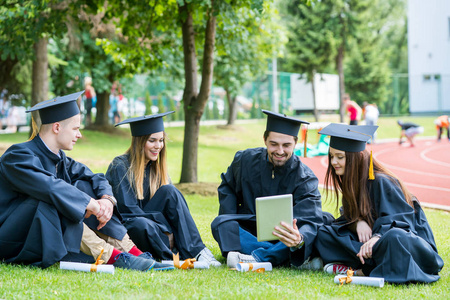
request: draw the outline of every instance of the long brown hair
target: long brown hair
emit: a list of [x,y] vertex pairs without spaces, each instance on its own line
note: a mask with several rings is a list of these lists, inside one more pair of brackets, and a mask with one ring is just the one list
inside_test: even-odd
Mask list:
[[[339,194],[342,194],[342,204],[344,211],[344,215],[348,222],[352,223],[359,220],[365,220],[371,228],[374,224],[372,203],[367,186],[370,157],[370,153],[366,150],[359,152],[349,152],[345,151],[345,166],[344,175],[337,175],[331,163],[328,164],[325,180],[325,186],[327,199],[333,187],[336,198],[336,208],[339,208]],[[413,195],[408,191],[406,187],[398,177],[386,168],[373,157],[373,162],[375,177],[378,174],[384,174],[388,176],[392,182],[401,188],[407,203],[413,207]],[[331,161],[330,152],[328,156],[330,163]]]
[[142,200],[144,199],[144,192],[143,187],[144,180],[149,180],[150,192],[150,198],[152,198],[158,188],[169,183],[168,171],[166,157],[166,135],[164,131],[164,145],[160,152],[156,161],[151,164],[150,174],[149,178],[145,178],[146,158],[145,156],[144,147],[151,135],[132,137],[131,145],[125,153],[129,155],[130,167],[127,173],[128,179],[137,197],[137,199]]

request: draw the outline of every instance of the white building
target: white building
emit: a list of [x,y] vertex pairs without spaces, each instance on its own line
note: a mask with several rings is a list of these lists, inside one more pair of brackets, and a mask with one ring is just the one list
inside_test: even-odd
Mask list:
[[450,0],[408,0],[408,37],[409,91],[410,111],[412,114],[416,113],[434,113],[439,114],[445,112],[450,112]]
[[[332,74],[315,74],[314,81],[315,81],[315,85],[316,107],[318,111],[325,112],[334,112],[339,110],[339,79],[338,75]],[[312,88],[312,83],[306,81],[306,78],[300,76],[300,74],[291,74],[290,77],[291,97],[290,102],[293,110],[297,113],[308,112],[312,112],[314,107]]]

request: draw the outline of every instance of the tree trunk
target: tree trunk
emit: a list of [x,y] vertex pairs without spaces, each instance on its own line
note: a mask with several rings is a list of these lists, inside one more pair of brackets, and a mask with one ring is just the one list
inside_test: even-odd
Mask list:
[[313,112],[316,123],[317,122],[319,121],[318,111],[317,109],[317,105],[315,89],[315,76],[316,72],[314,71],[312,72],[311,83],[312,88],[313,104]]
[[216,20],[211,10],[209,13],[209,17],[206,28],[202,72],[202,78],[200,90],[201,91],[197,92],[197,60],[195,50],[195,37],[192,14],[189,10],[189,5],[180,6],[180,15],[187,16],[182,25],[183,45],[185,68],[185,87],[183,97],[185,117],[185,126],[183,148],[182,168],[180,181],[181,183],[192,182],[197,182],[197,165],[198,143],[200,124],[200,120],[210,93],[213,73],[213,58],[216,27]]
[[[31,106],[43,101],[48,100],[48,92],[49,88],[48,83],[48,74],[47,76],[48,67],[47,46],[48,42],[47,38],[40,38],[34,45],[34,49],[36,58],[33,62],[32,69],[32,85]],[[39,115],[40,114],[36,111],[31,113],[35,121],[38,129],[40,128],[41,122]],[[31,134],[32,128],[30,128],[30,136]]]
[[228,89],[225,89],[228,105],[229,110],[228,108],[229,113],[228,118],[227,125],[233,125],[235,122],[237,115],[237,97],[235,96],[232,97]]
[[[14,79],[11,78],[11,74],[13,69],[15,66],[19,61],[18,59],[12,59],[9,57],[4,60],[0,60],[0,88],[3,88],[8,86]],[[16,93],[16,92],[9,88],[9,93]],[[2,53],[0,49],[0,57]]]
[[338,53],[336,59],[336,63],[339,79],[340,100],[340,122],[342,123],[344,122],[345,112],[345,107],[343,101],[343,97],[345,93],[344,70],[343,72],[343,68],[344,50],[344,43],[342,43],[338,49]]
[[104,92],[97,94],[97,99],[96,108],[97,110],[96,115],[95,126],[98,127],[103,127],[112,126],[109,122],[109,118],[108,114],[109,110],[109,102],[110,92],[108,91],[104,91]]

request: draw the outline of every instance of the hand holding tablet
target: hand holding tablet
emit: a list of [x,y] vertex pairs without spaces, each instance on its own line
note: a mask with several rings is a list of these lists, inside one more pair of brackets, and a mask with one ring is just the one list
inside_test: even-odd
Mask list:
[[255,199],[256,204],[257,236],[258,241],[267,241],[276,240],[280,238],[273,234],[276,226],[283,228],[280,222],[284,222],[287,224],[292,224],[293,216],[293,200],[291,194],[287,194],[285,195],[280,195],[263,197],[259,197]]

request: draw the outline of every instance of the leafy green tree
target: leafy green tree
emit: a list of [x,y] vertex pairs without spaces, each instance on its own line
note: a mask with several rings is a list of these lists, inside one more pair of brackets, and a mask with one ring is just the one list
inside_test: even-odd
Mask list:
[[[214,52],[217,28],[223,28],[219,26],[226,18],[235,17],[234,11],[242,7],[262,7],[263,0],[254,1],[246,0],[225,1],[209,0],[169,0],[163,3],[156,1],[130,1],[110,0],[105,13],[107,17],[114,18],[123,36],[127,38],[125,43],[112,43],[108,40],[103,43],[108,53],[111,53],[116,60],[126,62],[126,66],[135,72],[146,71],[150,69],[171,68],[172,64],[166,62],[174,62],[174,67],[178,66],[177,60],[181,51],[184,55],[183,67],[185,84],[183,96],[183,102],[185,125],[183,149],[182,169],[180,182],[197,182],[197,164],[199,128],[199,122],[210,94],[213,75]],[[99,8],[101,3],[98,1]]]
[[145,111],[145,115],[149,115],[152,114],[151,105],[152,107],[152,101],[149,91],[146,91],[145,98],[145,107],[146,107]]
[[217,40],[217,56],[215,60],[215,71],[214,73],[215,83],[221,86],[225,89],[227,102],[228,119],[227,124],[230,125],[234,124],[237,114],[237,97],[238,93],[244,84],[255,78],[262,76],[267,69],[267,61],[274,56],[278,56],[281,52],[286,41],[284,29],[280,24],[278,13],[275,8],[270,2],[265,2],[263,13],[259,13],[257,8],[253,7],[244,7],[236,11],[236,17],[225,19],[221,25],[225,28],[224,33]]
[[158,96],[158,112],[161,113],[165,112],[166,110],[164,103],[164,100],[162,95],[160,93]]
[[287,24],[289,41],[286,46],[287,50],[284,66],[295,72],[306,76],[306,81],[311,83],[313,99],[313,113],[317,122],[319,117],[316,105],[315,80],[316,73],[321,73],[326,71],[334,61],[333,59],[336,53],[332,29],[328,27],[324,21],[324,17],[330,13],[329,7],[317,4],[308,6],[301,0],[291,1],[284,1],[284,19]]
[[[10,65],[14,62],[32,60],[32,75],[31,106],[48,98],[48,77],[47,72],[48,68],[47,47],[49,38],[56,38],[61,36],[66,29],[65,24],[67,13],[67,5],[66,1],[51,0],[44,1],[22,0],[5,0],[0,7],[0,47],[1,55],[0,59]],[[40,119],[38,113],[32,113],[38,125],[40,124]]]

